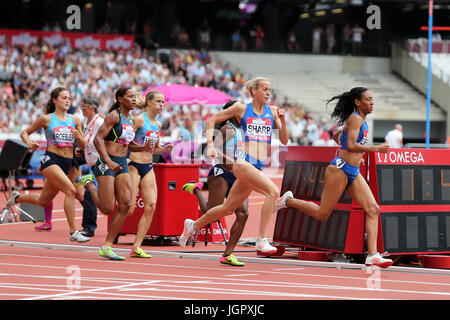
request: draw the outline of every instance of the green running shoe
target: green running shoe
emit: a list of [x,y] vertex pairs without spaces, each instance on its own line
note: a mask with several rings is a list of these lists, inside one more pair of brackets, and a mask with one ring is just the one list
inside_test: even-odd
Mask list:
[[201,191],[203,188],[203,183],[201,182],[197,182],[199,183],[186,183],[186,184],[182,186],[182,190],[185,191],[189,192],[193,195],[196,188],[199,188]]
[[117,255],[112,249],[111,247],[107,247],[109,248],[104,250],[101,248],[100,247],[99,252],[98,252],[100,256],[105,257],[111,260],[125,260],[125,257]]
[[133,248],[130,252],[130,256],[132,257],[145,258],[151,258],[152,256],[148,254],[143,250],[139,247],[137,249],[133,250]]
[[220,263],[224,264],[228,264],[234,266],[244,266],[245,264],[237,260],[237,258],[232,254],[229,255],[225,257],[223,256],[221,256],[220,261]]
[[79,176],[74,179],[74,185],[77,186],[81,185],[86,186],[88,182],[90,182],[94,183],[94,179],[95,179],[93,175],[91,174],[87,174],[89,175]]

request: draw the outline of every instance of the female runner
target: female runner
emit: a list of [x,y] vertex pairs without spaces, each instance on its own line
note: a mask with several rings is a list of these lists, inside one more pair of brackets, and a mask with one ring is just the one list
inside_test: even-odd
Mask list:
[[[136,107],[136,97],[137,93],[131,87],[122,87],[117,90],[115,95],[116,101],[105,118],[94,139],[94,144],[100,157],[92,168],[98,184],[98,189],[95,185],[92,175],[79,176],[75,179],[75,183],[84,185],[89,191],[98,209],[103,213],[107,215],[115,212],[115,206],[116,200],[118,205],[118,212],[113,215],[109,225],[107,236],[102,246],[99,250],[99,255],[112,260],[123,260],[126,258],[116,254],[111,247],[124,223],[131,203],[131,179],[128,168],[127,159],[127,155],[129,148],[129,144],[133,141],[135,134],[135,129],[130,112]],[[144,148],[140,147],[134,150],[147,150],[149,144],[145,144]]]
[[265,255],[270,255],[275,253],[277,249],[269,244],[266,234],[266,230],[270,220],[274,206],[280,192],[277,186],[267,176],[262,173],[267,160],[272,140],[272,132],[274,127],[279,128],[279,136],[281,143],[287,144],[289,137],[288,130],[286,126],[284,110],[277,107],[267,105],[271,94],[271,87],[268,79],[260,77],[255,77],[244,84],[254,100],[248,104],[237,103],[225,110],[218,112],[206,122],[206,134],[208,146],[208,154],[212,159],[217,159],[217,151],[214,146],[213,137],[214,125],[229,119],[235,118],[239,121],[239,125],[244,133],[244,141],[237,148],[235,155],[235,161],[233,165],[233,173],[236,177],[236,181],[233,185],[227,198],[223,204],[212,208],[196,221],[189,219],[185,220],[183,233],[180,237],[179,244],[184,247],[191,236],[200,228],[207,224],[217,220],[224,216],[232,214],[248,197],[252,191],[262,193],[266,198],[261,210],[258,235],[256,242],[256,250]]
[[41,159],[40,168],[42,175],[46,178],[44,182],[44,188],[40,194],[32,193],[22,195],[15,190],[6,204],[8,210],[15,204],[24,202],[38,205],[44,208],[48,207],[60,190],[66,195],[64,199],[64,209],[69,227],[71,241],[86,242],[90,239],[82,235],[77,229],[75,225],[75,199],[76,191],[74,186],[68,176],[72,164],[74,141],[76,140],[79,146],[84,148],[86,142],[82,133],[81,121],[75,116],[67,113],[71,103],[69,91],[63,87],[56,87],[50,94],[50,98],[47,103],[46,114],[39,117],[27,128],[21,132],[20,136],[30,149],[35,150],[40,147],[38,142],[30,140],[30,135],[42,128],[45,130],[45,136],[47,140],[47,149],[44,156]]
[[361,87],[357,87],[332,98],[328,102],[338,100],[331,117],[337,120],[340,125],[344,125],[342,131],[335,133],[333,137],[340,145],[339,156],[332,160],[325,172],[325,183],[319,207],[316,203],[293,198],[292,192],[288,191],[280,198],[275,207],[275,211],[287,207],[295,208],[320,221],[327,220],[345,189],[353,199],[360,204],[366,214],[367,249],[368,253],[365,263],[368,266],[374,265],[379,267],[386,268],[392,265],[392,260],[383,258],[377,251],[378,223],[378,218],[380,210],[368,185],[359,171],[363,152],[379,152],[386,153],[390,147],[385,143],[375,146],[367,146],[367,136],[369,129],[365,120],[368,114],[372,113],[374,104],[373,97],[368,89]]
[[[238,144],[243,142],[243,136],[241,132],[238,128],[239,124],[236,119],[232,119],[215,126],[218,132],[214,141],[217,148],[223,148],[222,161],[211,168],[207,178],[208,190],[208,199],[201,190],[203,183],[188,183],[184,185],[182,189],[189,192],[197,197],[200,209],[203,214],[212,208],[223,203],[225,198],[229,195],[230,190],[236,180],[232,171],[234,160],[234,154]],[[230,231],[230,236],[223,254],[220,259],[220,263],[227,264],[234,266],[244,266],[244,263],[239,261],[232,253],[236,246],[243,232],[248,216],[248,198],[235,210],[236,218]],[[234,100],[229,102],[224,105],[223,109],[227,109],[238,101]]]
[[136,132],[134,142],[139,145],[143,145],[148,142],[151,142],[151,150],[148,152],[130,152],[129,159],[131,160],[128,166],[131,178],[131,204],[127,215],[132,215],[136,206],[136,199],[138,190],[144,204],[144,211],[139,222],[134,243],[130,253],[130,257],[147,258],[152,257],[140,248],[141,245],[152,222],[153,214],[156,208],[157,192],[155,173],[153,169],[153,154],[159,154],[172,151],[173,145],[169,144],[161,148],[159,144],[159,132],[161,128],[161,124],[156,119],[157,115],[161,114],[164,107],[164,95],[159,91],[150,91],[145,97],[144,108],[144,112],[137,116],[134,121]]

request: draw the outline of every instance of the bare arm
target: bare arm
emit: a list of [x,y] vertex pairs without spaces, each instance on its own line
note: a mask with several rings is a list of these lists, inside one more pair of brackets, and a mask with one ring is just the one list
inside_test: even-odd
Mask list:
[[[173,149],[173,144],[167,144],[163,147],[160,146],[160,140],[158,137],[158,141],[157,141],[153,150],[153,154],[161,154],[167,152],[171,152]],[[162,126],[158,121],[159,132],[161,132],[161,128]]]
[[359,131],[363,123],[363,121],[359,116],[352,114],[347,121],[347,150],[350,152],[360,153],[367,152],[379,152],[386,153],[390,147],[385,143],[377,146],[373,146],[363,145],[356,143],[358,137]]
[[47,128],[48,125],[50,121],[50,116],[48,115],[43,115],[39,117],[28,127],[21,132],[20,136],[22,140],[30,149],[35,150],[39,148],[41,146],[35,141],[31,141],[29,136],[33,133],[42,128]]
[[271,106],[271,109],[274,116],[274,121],[276,126],[279,130],[279,138],[282,144],[286,145],[289,141],[289,134],[288,129],[286,125],[285,118],[285,110],[281,108],[275,106]]
[[81,122],[78,117],[74,116],[71,117],[74,119],[76,128],[74,129],[72,133],[73,137],[77,140],[78,145],[80,149],[84,150],[86,146],[86,141],[84,136],[82,132],[83,132]]
[[105,162],[111,170],[115,167],[107,152],[104,140],[115,124],[119,123],[119,116],[117,112],[110,112],[105,118],[103,123],[100,127],[95,137],[93,142],[96,148],[99,155]]
[[[214,146],[213,136],[214,138],[214,129],[215,125],[232,118],[236,118],[237,120],[241,119],[245,111],[245,106],[237,101],[230,107],[217,113],[207,120],[205,128],[206,131],[207,147]],[[212,157],[216,157],[217,155],[215,151],[210,151],[213,153],[209,153],[209,148],[207,153]],[[211,148],[211,150],[215,150],[215,148]]]

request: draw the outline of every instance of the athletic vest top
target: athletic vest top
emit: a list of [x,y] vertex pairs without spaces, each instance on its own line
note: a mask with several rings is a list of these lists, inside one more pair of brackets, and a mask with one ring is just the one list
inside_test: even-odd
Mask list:
[[[362,145],[366,145],[368,141],[368,129],[369,129],[367,124],[363,119],[363,124],[361,128],[360,129],[356,142]],[[339,139],[341,146],[342,151],[347,149],[347,140],[348,132],[344,131],[339,135]],[[354,112],[355,115],[356,113],[359,117],[360,116],[358,112]]]
[[244,138],[240,130],[233,125],[230,121],[226,122],[231,125],[235,131],[235,134],[233,138],[226,141],[223,146],[223,150],[224,154],[229,155],[227,156],[233,155],[235,161],[236,160],[240,158],[242,159],[245,158],[245,155],[243,147]]
[[126,146],[134,139],[135,135],[134,129],[134,125],[132,121],[131,116],[127,119],[121,114],[120,109],[115,109],[119,114],[119,121],[111,130],[108,134],[105,140],[111,141],[122,144]]
[[271,143],[272,131],[274,124],[274,120],[272,112],[268,105],[264,105],[264,110],[262,115],[257,115],[254,111],[251,103],[248,103],[244,115],[240,123],[240,127],[244,133],[244,138],[246,142],[253,141]]
[[45,132],[46,139],[47,141],[47,145],[55,145],[59,147],[74,147],[74,138],[71,132],[76,128],[74,119],[68,113],[66,121],[59,120],[54,113],[51,113],[51,119],[49,124]]
[[143,113],[144,120],[144,124],[141,128],[137,129],[135,135],[134,140],[137,144],[142,145],[144,145],[147,141],[151,139],[156,144],[159,138],[159,127],[157,123],[156,124],[152,124],[146,113]]

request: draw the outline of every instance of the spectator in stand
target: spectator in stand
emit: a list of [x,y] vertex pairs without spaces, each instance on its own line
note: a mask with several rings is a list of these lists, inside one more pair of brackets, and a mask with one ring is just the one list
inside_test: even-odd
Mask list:
[[210,27],[208,19],[205,18],[199,30],[200,47],[205,49],[209,49],[210,45],[211,37],[211,27]]
[[342,53],[345,54],[349,53],[350,51],[351,46],[352,28],[351,28],[349,23],[346,23],[343,28],[342,31]]
[[264,49],[264,42],[265,34],[260,25],[257,25],[255,29],[255,48],[256,50],[260,50]]
[[385,137],[385,141],[389,146],[391,148],[402,148],[403,146],[403,134],[402,132],[403,128],[401,124],[396,124],[393,130],[391,130],[387,133]]
[[327,44],[327,53],[329,54],[333,53],[334,48],[336,44],[335,29],[335,27],[333,23],[329,23],[327,26],[326,30]]
[[294,30],[290,30],[288,34],[287,41],[287,49],[290,51],[294,51],[294,52],[299,50],[299,44]]
[[320,53],[321,49],[321,38],[323,30],[321,29],[319,25],[316,25],[313,30],[312,33],[312,53]]
[[186,48],[191,46],[189,35],[184,27],[182,27],[177,37],[177,46],[181,47],[182,48]]
[[308,145],[312,145],[314,141],[315,141],[320,138],[319,137],[320,133],[319,132],[318,127],[316,123],[312,117],[309,117],[307,120],[306,129],[305,127],[306,132],[306,136],[308,140]]
[[354,27],[352,31],[352,51],[353,55],[361,55],[362,53],[362,46],[363,34],[365,33],[364,29],[361,28],[358,23],[355,23]]
[[242,40],[241,33],[239,29],[236,29],[232,35],[231,36],[231,45],[232,43],[231,49],[233,50],[237,50],[242,49],[241,44],[242,46]]

